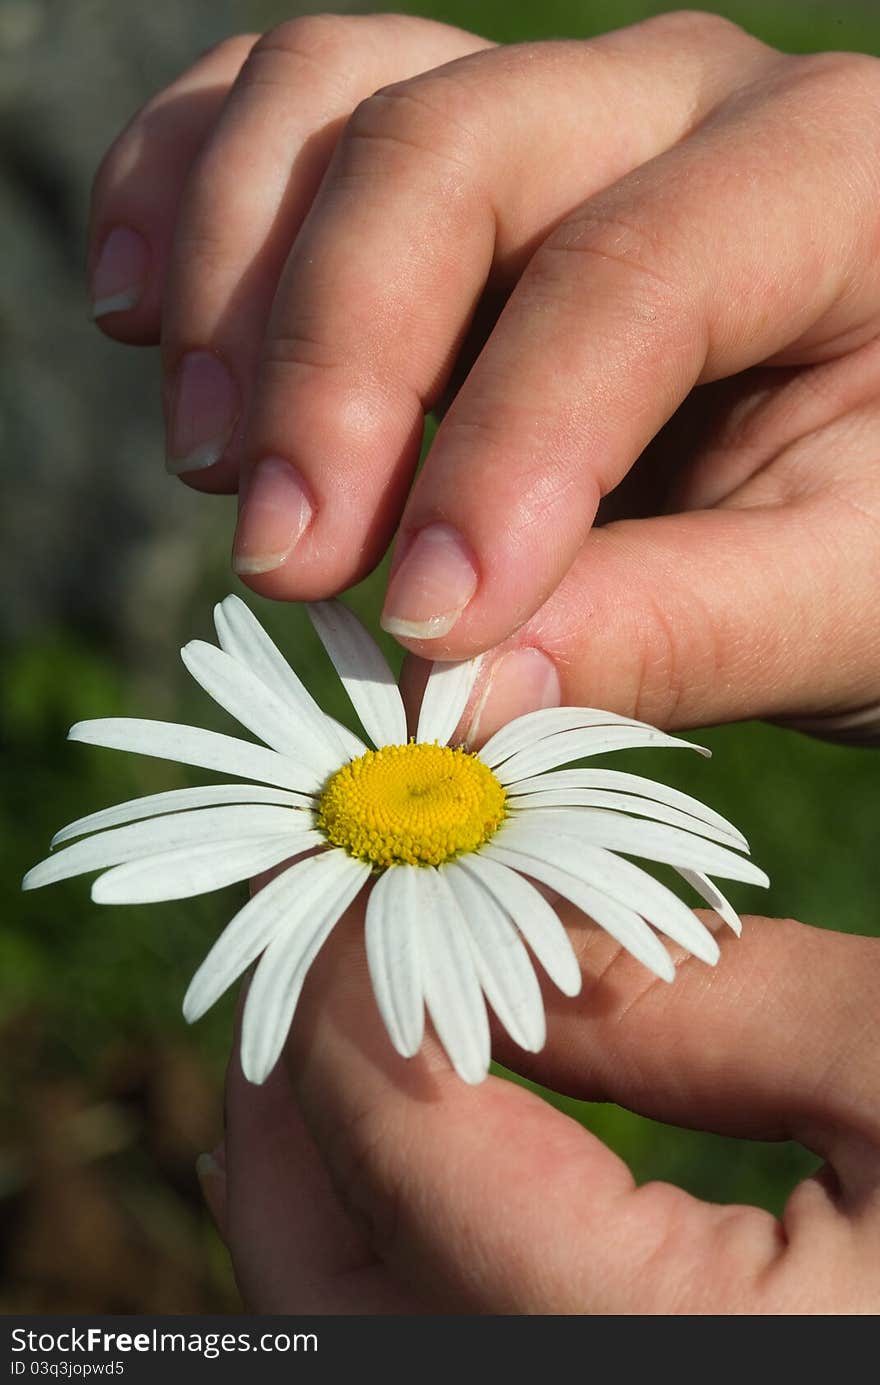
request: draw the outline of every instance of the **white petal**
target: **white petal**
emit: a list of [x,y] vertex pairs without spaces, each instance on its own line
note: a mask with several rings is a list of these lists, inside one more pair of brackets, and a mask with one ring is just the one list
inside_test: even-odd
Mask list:
[[397,683],[380,649],[351,611],[338,601],[309,602],[308,611],[317,632],[332,661],[365,730],[376,746],[407,743],[406,716]]
[[577,759],[627,748],[654,747],[679,747],[694,750],[703,755],[710,754],[707,750],[690,742],[669,736],[657,730],[624,726],[620,727],[601,727],[564,732],[549,737],[528,748],[519,751],[494,771],[501,783],[507,785]]
[[669,954],[646,923],[632,910],[612,899],[599,890],[585,884],[567,871],[551,865],[548,861],[526,856],[515,850],[507,849],[492,842],[482,850],[488,856],[524,872],[550,886],[586,913],[635,957],[663,980],[672,981],[676,973]]
[[738,856],[726,848],[679,829],[656,823],[631,819],[619,814],[598,810],[524,810],[502,826],[498,834],[519,833],[519,844],[527,843],[531,832],[568,837],[580,844],[590,844],[679,867],[701,870],[726,878],[764,886],[770,884],[767,875],[751,861]]
[[707,876],[697,871],[679,868],[678,872],[728,925],[738,937],[742,935],[742,923],[733,907],[724,895]]
[[23,879],[22,889],[35,888],[86,872],[184,846],[216,841],[234,842],[243,839],[289,833],[295,837],[312,827],[312,819],[300,810],[283,807],[258,805],[237,805],[196,810],[190,813],[176,813],[136,822],[100,833],[66,847],[31,869]]
[[194,640],[182,648],[181,657],[190,674],[216,702],[275,751],[307,764],[323,779],[340,767],[344,757],[340,747],[317,735],[310,725],[295,720],[288,704],[280,699],[265,683],[221,649],[204,641]]
[[449,663],[433,662],[427,681],[421,705],[416,739],[420,742],[437,742],[442,745],[447,744],[464,711],[473,688],[481,662],[481,656],[471,659]]
[[296,725],[307,730],[324,746],[339,756],[360,755],[366,748],[357,737],[324,714],[252,611],[238,596],[230,595],[215,607],[214,616],[218,637],[222,648],[240,664],[246,667],[279,697],[296,715]]
[[538,830],[531,839],[521,834],[498,834],[494,840],[504,846],[512,846],[524,856],[535,857],[561,869],[637,913],[689,951],[711,965],[717,962],[719,954],[717,942],[688,906],[670,890],[635,864],[602,848],[586,845],[563,835]]
[[191,898],[249,878],[325,842],[316,832],[294,837],[286,834],[231,843],[222,841],[178,849],[116,866],[97,879],[90,892],[96,903],[132,904]]
[[504,910],[473,876],[463,871],[455,862],[441,868],[456,895],[473,947],[478,977],[488,1000],[499,1020],[515,1042],[526,1051],[539,1052],[546,1040],[546,1027],[542,996],[530,959],[517,931]]
[[284,926],[267,948],[257,968],[247,994],[242,1022],[241,1061],[244,1074],[251,1082],[262,1083],[274,1068],[286,1039],[309,967],[332,929],[364,885],[369,875],[368,866],[341,853],[333,853],[339,863],[336,878],[322,900],[305,918],[298,917]]
[[734,835],[728,830],[715,827],[679,810],[639,796],[614,791],[580,788],[548,789],[522,793],[518,784],[517,794],[509,796],[508,805],[513,813],[520,809],[603,808],[634,815],[681,828],[731,847],[741,848],[742,840],[739,834]]
[[490,1035],[485,1006],[464,922],[451,888],[437,869],[425,867],[414,871],[420,932],[423,989],[428,1010],[439,1038],[459,1076],[472,1085],[482,1081],[487,1074],[490,1060]]
[[481,852],[461,857],[458,865],[475,879],[506,910],[549,977],[564,994],[572,997],[580,992],[582,981],[580,967],[569,937],[556,912],[540,892],[517,871],[488,858],[484,848]]
[[334,718],[328,717],[326,718],[332,725],[335,733],[343,747],[346,761],[352,759],[359,758],[368,748],[365,742],[346,726]]
[[237,784],[200,786],[162,792],[127,801],[90,814],[79,819],[57,832],[50,843],[52,847],[84,834],[159,815],[226,804],[272,804],[296,808],[311,809],[314,805],[310,797],[287,790],[271,788],[241,783]]
[[500,728],[482,747],[479,755],[493,768],[519,750],[530,747],[552,735],[567,731],[598,727],[621,726],[653,730],[648,724],[599,709],[568,706],[542,709],[522,715]]
[[219,733],[179,724],[131,718],[108,718],[79,722],[71,728],[68,738],[76,741],[155,757],[239,776],[243,778],[309,793],[319,790],[324,780],[313,769],[261,746]]
[[194,1022],[203,1015],[283,929],[307,926],[334,891],[356,875],[363,877],[363,871],[352,871],[352,859],[342,851],[330,850],[295,863],[254,895],[233,918],[207,955],[192,979],[183,1003],[183,1013],[188,1022]]
[[732,823],[699,800],[683,792],[648,778],[623,771],[589,768],[549,771],[526,780],[519,781],[510,789],[511,796],[526,792],[573,788],[620,790],[677,808],[701,821],[729,833],[743,850],[748,850],[747,840]]
[[424,1003],[422,990],[419,939],[421,920],[418,909],[418,886],[414,878],[419,868],[399,866],[388,869],[374,884],[369,897],[366,916],[366,951],[375,998],[393,1046],[404,1057],[412,1057],[421,1046],[424,1028]]

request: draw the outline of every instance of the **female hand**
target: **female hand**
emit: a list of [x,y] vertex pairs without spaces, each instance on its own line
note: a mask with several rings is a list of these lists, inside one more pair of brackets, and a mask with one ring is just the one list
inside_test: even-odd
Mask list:
[[[237,1034],[227,1075],[224,1142],[200,1163],[202,1185],[248,1306],[262,1312],[318,1313],[865,1314],[880,1310],[880,1021],[880,939],[835,934],[788,920],[747,917],[740,940],[713,913],[699,912],[722,948],[718,966],[709,969],[673,944],[676,983],[665,986],[573,905],[555,899],[584,973],[581,993],[573,999],[543,985],[548,1039],[539,1054],[525,1053],[494,1025],[493,1056],[539,1084],[584,1100],[611,1101],[663,1122],[745,1138],[798,1141],[826,1163],[792,1192],[780,1220],[756,1207],[710,1205],[665,1182],[638,1187],[622,1160],[573,1120],[519,1087],[494,1077],[473,1088],[460,1081],[433,1036],[410,1061],[394,1053],[378,1013],[366,960],[362,906],[338,926],[308,974],[283,1061],[262,1088],[244,1081]],[[412,668],[409,713],[418,706],[416,667]]]
[[[400,525],[384,624],[418,654],[450,659],[494,646],[475,732],[537,705],[590,702],[673,727],[751,715],[802,717],[874,703],[880,686],[880,624],[868,593],[880,579],[878,432],[880,293],[880,63],[859,54],[781,55],[713,15],[679,13],[585,42],[496,47],[445,26],[407,17],[306,18],[218,47],[139,114],[109,152],[96,181],[90,262],[101,325],[121,341],[163,341],[172,469],[204,491],[240,489],[236,567],[260,593],[287,599],[323,596],[354,583],[375,565]],[[410,490],[426,410],[452,399],[424,470]],[[607,522],[593,529],[600,499],[608,497]]]
[[619,1103],[662,1121],[756,1139],[797,1139],[828,1162],[794,1190],[780,1220],[755,1207],[709,1205],[664,1182],[637,1187],[623,1162],[583,1127],[520,1087],[493,1077],[475,1089],[460,1082],[435,1047],[407,1063],[392,1052],[371,996],[358,917],[323,955],[309,978],[284,1065],[260,1089],[245,1082],[234,1057],[227,1080],[225,1153],[203,1170],[203,1188],[227,1243],[247,1307],[265,1313],[744,1314],[872,1314],[880,1311],[880,1063],[880,941],[825,932],[789,921],[747,918],[741,943],[727,933],[716,970],[681,957],[674,986],[657,983],[604,933],[561,905],[586,974],[581,998],[548,1002],[549,1041],[541,1054],[528,1057],[497,1039],[496,1054],[533,1078],[574,1096]]

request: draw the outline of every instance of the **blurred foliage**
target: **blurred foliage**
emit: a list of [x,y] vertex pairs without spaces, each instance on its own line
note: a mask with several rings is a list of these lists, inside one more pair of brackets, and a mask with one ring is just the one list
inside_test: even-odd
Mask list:
[[[83,879],[24,896],[17,889],[22,872],[45,854],[51,834],[62,824],[107,803],[200,780],[173,766],[65,742],[69,724],[91,716],[134,715],[185,721],[229,730],[224,716],[187,680],[175,650],[184,637],[210,636],[210,607],[231,586],[217,553],[229,520],[216,510],[217,545],[204,544],[204,571],[156,641],[157,611],[143,612],[151,637],[143,649],[135,636],[118,644],[64,617],[58,628],[36,628],[4,653],[4,696],[0,719],[7,785],[0,806],[0,911],[0,1045],[6,1078],[0,1090],[0,1223],[8,1274],[33,1287],[0,1291],[1,1305],[144,1308],[167,1302],[156,1287],[165,1275],[180,1307],[229,1307],[234,1301],[228,1276],[199,1210],[191,1167],[194,1154],[219,1134],[219,1088],[232,1017],[229,998],[191,1033],[179,1014],[187,979],[244,894],[239,888],[181,904],[126,909],[92,905]],[[614,757],[613,765],[655,774],[706,799],[744,828],[773,882],[769,897],[743,888],[732,892],[740,909],[795,916],[823,927],[879,934],[880,857],[876,848],[876,753],[835,748],[766,725],[714,729],[701,737],[716,753],[710,766],[694,757],[643,753]],[[669,1129],[611,1106],[587,1106],[553,1097],[627,1158],[638,1178],[667,1177],[712,1200],[749,1200],[778,1211],[791,1185],[814,1161],[797,1147],[760,1145]],[[500,39],[587,35],[669,9],[661,4],[507,0],[430,3],[397,6],[463,25]],[[711,7],[788,50],[846,47],[875,51],[880,40],[880,15],[873,4],[763,4],[742,2]],[[73,1186],[83,1207],[96,1208],[101,1198],[87,1178],[96,1160],[115,1186],[105,1243],[119,1246],[93,1283],[84,1269],[81,1292],[41,1267],[47,1227],[70,1225],[69,1260],[86,1233],[51,1201],[34,1203],[27,1189]],[[248,598],[324,706],[347,719],[344,697],[302,612]],[[274,23],[291,11],[272,0],[242,4],[242,27]],[[359,614],[374,620],[382,586],[381,571],[349,596]],[[143,1271],[142,1284],[106,1291],[131,1248]],[[74,1178],[46,1131],[85,1149]],[[164,562],[159,538],[154,563]]]
[[[523,0],[425,0],[419,4],[408,2],[392,7],[400,12],[422,15],[458,25],[504,43],[556,37],[588,37],[677,9],[707,11],[727,17],[770,44],[791,52],[817,51],[829,48],[874,51],[880,39],[880,18],[873,0],[849,0],[837,5],[824,0],[729,0],[725,3],[683,4],[679,6],[648,0],[543,0],[539,6]],[[280,8],[275,3],[264,7],[278,14]]]

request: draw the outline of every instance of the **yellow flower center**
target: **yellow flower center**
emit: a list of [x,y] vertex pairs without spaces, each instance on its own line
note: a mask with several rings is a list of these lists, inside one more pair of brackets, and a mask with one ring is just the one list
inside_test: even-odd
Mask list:
[[316,823],[330,843],[379,869],[398,864],[439,865],[463,853],[474,851],[491,837],[504,819],[506,792],[495,776],[481,760],[464,750],[425,743],[410,743],[368,752],[341,768],[328,780],[320,799]]

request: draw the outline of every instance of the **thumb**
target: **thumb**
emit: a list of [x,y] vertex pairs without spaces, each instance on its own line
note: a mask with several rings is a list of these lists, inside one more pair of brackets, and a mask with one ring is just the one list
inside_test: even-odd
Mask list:
[[[688,727],[754,717],[803,717],[873,702],[880,691],[880,645],[870,629],[873,613],[863,594],[876,584],[876,557],[854,523],[839,515],[830,534],[819,497],[786,507],[729,508],[617,522],[595,531],[561,585],[535,616],[488,656],[459,731],[478,745],[509,719],[542,706],[590,704],[665,727]],[[409,669],[405,682],[418,685],[419,672]]]

